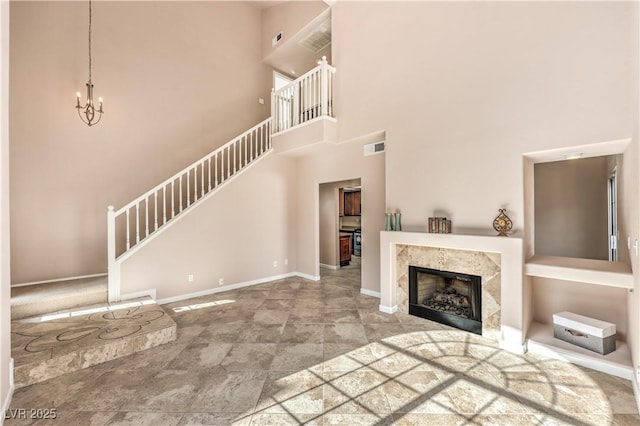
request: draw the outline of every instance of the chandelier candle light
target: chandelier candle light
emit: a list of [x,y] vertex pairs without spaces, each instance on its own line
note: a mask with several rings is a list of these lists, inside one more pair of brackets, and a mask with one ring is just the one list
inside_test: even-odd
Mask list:
[[86,102],[84,106],[80,104],[81,92],[76,92],[77,102],[76,107],[79,116],[83,122],[89,126],[97,124],[100,120],[104,111],[103,110],[103,102],[102,98],[99,98],[99,104],[98,109],[95,108],[93,98],[93,84],[91,78],[92,65],[91,50],[91,35],[92,13],[91,0],[89,0],[89,29],[88,33],[89,71],[89,76],[87,84],[86,82],[87,93]]

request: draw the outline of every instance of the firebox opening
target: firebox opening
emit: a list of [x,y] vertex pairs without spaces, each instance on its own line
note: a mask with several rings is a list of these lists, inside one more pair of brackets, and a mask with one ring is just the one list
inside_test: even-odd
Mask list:
[[414,315],[481,335],[482,331],[481,296],[481,276],[461,274],[455,272],[443,271],[413,266],[409,266],[409,313]]

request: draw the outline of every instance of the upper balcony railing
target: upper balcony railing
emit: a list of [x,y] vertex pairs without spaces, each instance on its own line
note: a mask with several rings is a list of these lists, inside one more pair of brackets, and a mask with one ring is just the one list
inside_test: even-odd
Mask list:
[[272,91],[272,133],[278,133],[321,116],[333,117],[333,75],[336,69],[328,64],[324,56],[318,66],[308,72],[281,89]]

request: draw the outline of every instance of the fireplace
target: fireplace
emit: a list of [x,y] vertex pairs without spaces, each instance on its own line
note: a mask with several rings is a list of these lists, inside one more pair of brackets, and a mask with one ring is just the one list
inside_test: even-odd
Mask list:
[[481,277],[479,276],[413,266],[409,266],[409,314],[417,316],[451,326],[477,334],[482,335],[482,306]]

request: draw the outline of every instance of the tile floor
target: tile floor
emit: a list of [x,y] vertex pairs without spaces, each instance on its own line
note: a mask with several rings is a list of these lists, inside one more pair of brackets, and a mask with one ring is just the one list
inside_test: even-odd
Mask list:
[[284,425],[289,424],[338,425],[640,425],[631,385],[628,381],[538,356],[519,356],[500,350],[493,341],[406,315],[386,315],[377,311],[378,299],[359,294],[359,270],[357,264],[339,271],[324,271],[320,283],[293,278],[163,306],[178,325],[178,338],[174,342],[17,390],[11,405],[12,410],[31,409],[56,409],[57,420],[5,419],[5,425],[24,424],[96,425]]

